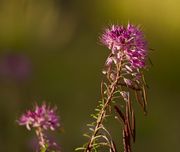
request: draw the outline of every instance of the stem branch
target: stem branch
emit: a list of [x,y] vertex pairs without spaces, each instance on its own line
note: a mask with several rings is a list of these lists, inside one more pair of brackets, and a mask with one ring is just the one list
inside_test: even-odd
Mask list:
[[95,128],[93,133],[90,139],[84,152],[91,152],[93,147],[94,141],[95,138],[99,131],[99,129],[101,126],[103,122],[106,115],[106,110],[109,104],[112,100],[112,98],[116,89],[116,87],[118,83],[120,77],[121,63],[118,65],[117,66],[116,77],[114,81],[109,85],[110,87],[110,88],[109,92],[108,97],[99,114],[98,119],[97,119]]

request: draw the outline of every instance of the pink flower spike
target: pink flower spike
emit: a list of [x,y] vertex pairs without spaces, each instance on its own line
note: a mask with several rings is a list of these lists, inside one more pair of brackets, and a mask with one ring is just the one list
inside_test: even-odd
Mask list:
[[59,119],[55,112],[56,112],[56,108],[51,108],[44,103],[43,102],[42,106],[35,105],[35,110],[30,111],[30,110],[28,111],[20,117],[17,121],[19,125],[25,125],[28,130],[31,130],[31,128],[37,128],[39,127],[45,130],[51,129],[49,130],[56,130],[54,129],[60,126]]
[[131,24],[128,24],[127,27],[123,26],[115,25],[110,26],[110,27],[105,29],[105,31],[100,38],[101,43],[111,50],[113,55],[118,59],[123,55],[124,55],[130,64],[132,68],[144,68],[146,64],[145,65],[147,53],[147,44],[145,40],[144,35],[140,28]]

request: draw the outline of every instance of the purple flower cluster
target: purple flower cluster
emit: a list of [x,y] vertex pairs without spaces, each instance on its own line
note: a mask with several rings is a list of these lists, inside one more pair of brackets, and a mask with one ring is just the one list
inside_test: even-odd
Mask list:
[[18,121],[19,125],[25,125],[28,130],[31,130],[31,127],[36,128],[40,128],[46,130],[50,129],[51,130],[55,130],[56,127],[60,126],[59,121],[59,119],[55,112],[56,110],[56,108],[51,108],[44,103],[40,106],[36,105],[34,111],[32,111],[28,110],[25,114],[22,115]]
[[144,36],[142,32],[139,27],[135,26],[131,24],[128,24],[127,27],[116,25],[112,25],[111,27],[107,28],[100,38],[100,41],[112,51],[113,57],[114,58],[111,57],[107,59],[107,65],[109,65],[113,62],[117,63],[118,62],[123,60],[129,63],[132,69],[143,68],[145,67],[146,58],[147,54],[147,44],[144,38]]

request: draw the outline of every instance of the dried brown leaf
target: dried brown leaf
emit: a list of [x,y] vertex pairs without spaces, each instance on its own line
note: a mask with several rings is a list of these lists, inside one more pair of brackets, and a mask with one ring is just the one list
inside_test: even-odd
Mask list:
[[136,135],[136,131],[135,120],[135,115],[133,109],[132,111],[132,117],[131,115],[132,123],[131,127],[132,129],[132,134],[133,142],[135,142]]
[[125,116],[124,115],[118,106],[115,105],[114,107],[116,111],[119,115],[119,116],[124,123],[125,123]]
[[146,115],[146,104],[143,96],[142,91],[135,91],[136,102],[137,101],[139,103],[143,110]]
[[130,135],[128,131],[127,124],[125,124],[123,131],[123,140],[124,148],[124,152],[131,152],[131,146],[130,139]]

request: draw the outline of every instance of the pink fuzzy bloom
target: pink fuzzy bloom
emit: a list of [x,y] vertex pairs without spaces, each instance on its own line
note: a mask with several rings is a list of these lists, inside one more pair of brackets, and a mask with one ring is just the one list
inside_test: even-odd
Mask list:
[[45,130],[49,130],[47,129],[54,130],[59,126],[60,126],[59,121],[59,119],[55,112],[56,112],[56,108],[51,108],[44,103],[40,106],[36,105],[34,110],[30,111],[29,109],[25,114],[22,115],[18,121],[18,124],[21,125],[25,125],[28,130],[31,130],[31,128],[37,128],[39,127]]
[[134,68],[144,68],[146,64],[147,48],[147,44],[144,38],[144,36],[140,28],[131,24],[128,24],[127,27],[117,25],[113,25],[110,27],[105,29],[105,31],[100,38],[101,43],[103,44],[111,50],[115,60],[118,62],[122,60],[124,60],[127,62],[129,62],[131,67]]

